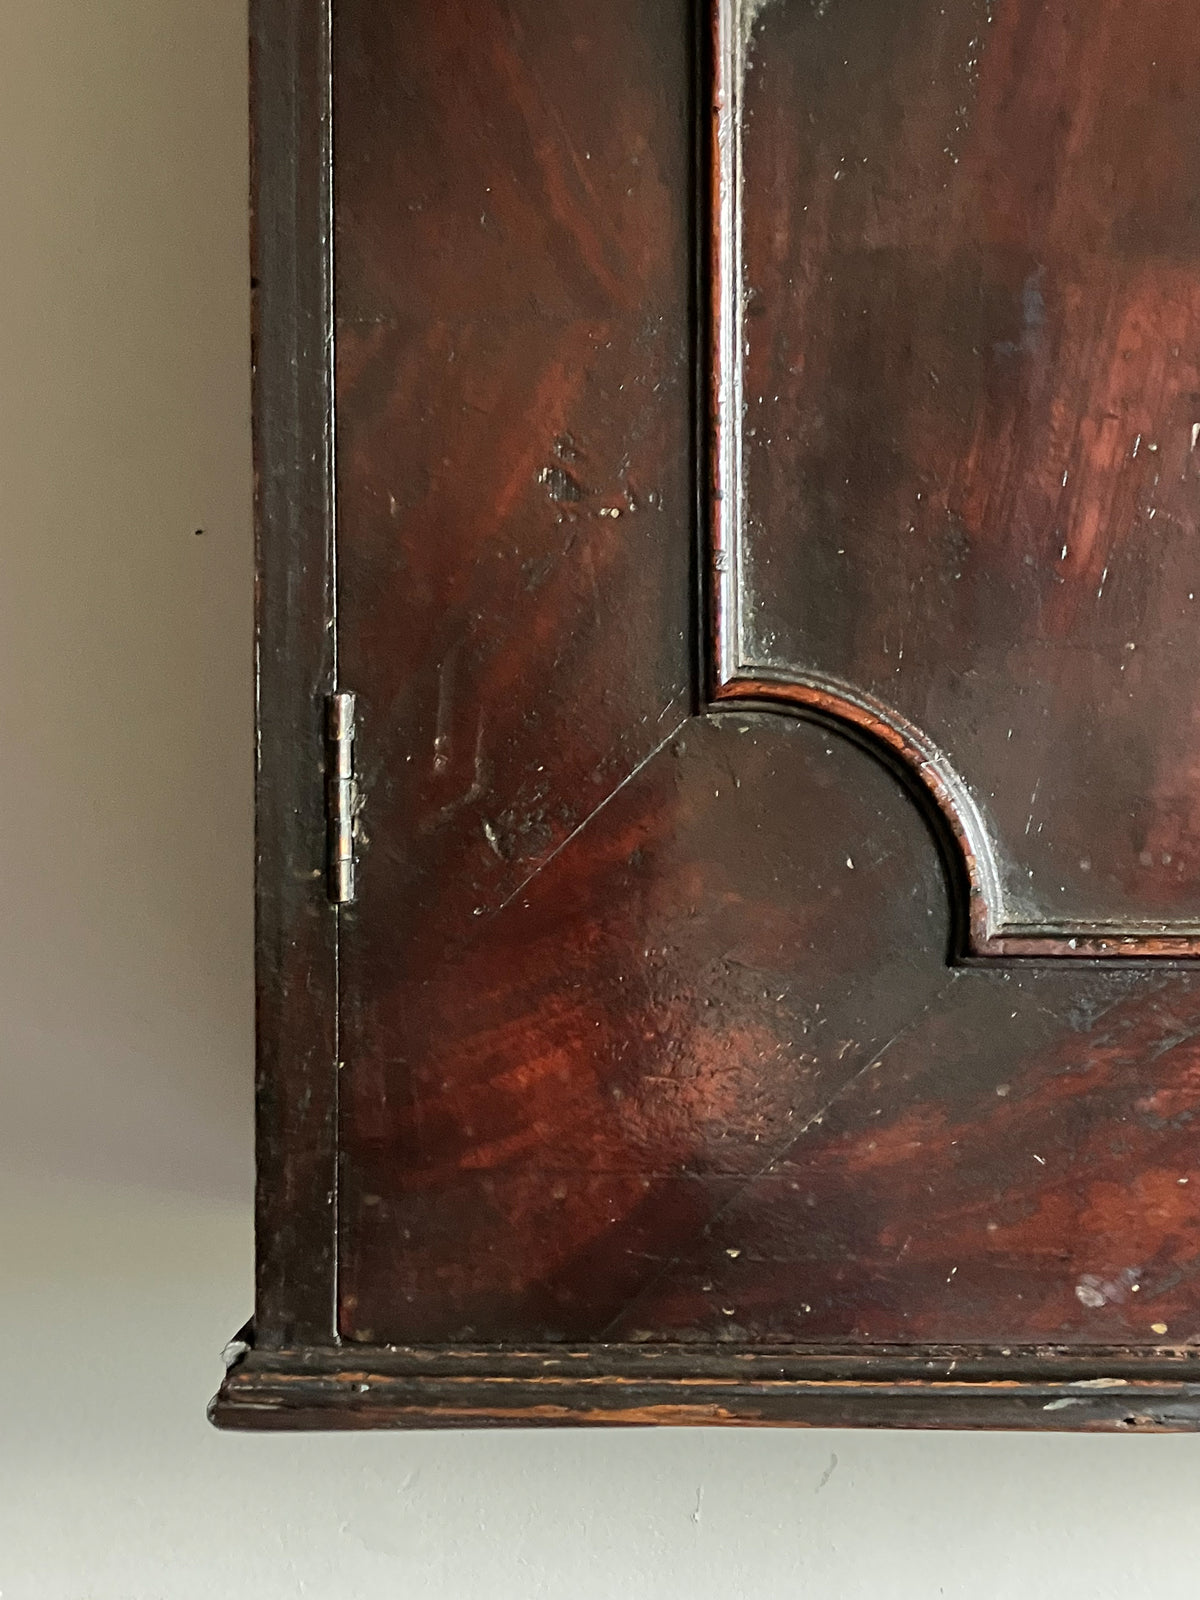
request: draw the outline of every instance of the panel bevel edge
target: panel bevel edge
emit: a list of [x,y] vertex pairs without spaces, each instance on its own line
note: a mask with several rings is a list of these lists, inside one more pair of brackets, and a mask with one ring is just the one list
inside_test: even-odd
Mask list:
[[1005,918],[1000,877],[986,823],[964,780],[924,731],[857,688],[817,674],[781,673],[744,659],[740,594],[742,499],[743,323],[741,102],[749,35],[768,0],[712,0],[709,99],[711,107],[711,212],[705,232],[710,279],[709,473],[712,501],[709,519],[709,699],[712,710],[729,700],[754,702],[761,711],[808,709],[852,732],[877,757],[899,759],[943,818],[962,870],[949,873],[952,927],[962,932],[949,959],[966,964],[1086,960],[1124,966],[1136,962],[1191,964],[1200,958],[1200,929],[1192,925],[1104,925],[1020,923]]

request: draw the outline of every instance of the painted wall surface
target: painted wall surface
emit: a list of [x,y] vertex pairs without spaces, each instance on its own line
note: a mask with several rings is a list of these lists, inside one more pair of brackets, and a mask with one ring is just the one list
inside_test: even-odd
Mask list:
[[0,9],[0,746],[5,764],[0,834],[0,1317],[0,1597],[4,1600],[624,1600],[780,1600],[1194,1598],[1200,1440],[716,1432],[239,1438],[214,1434],[203,1419],[223,1343],[249,1310],[251,1144],[250,543],[247,348],[245,22],[241,0],[5,0]]

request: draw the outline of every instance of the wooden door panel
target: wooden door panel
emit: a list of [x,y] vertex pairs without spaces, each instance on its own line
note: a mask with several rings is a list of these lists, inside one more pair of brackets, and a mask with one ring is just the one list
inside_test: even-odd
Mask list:
[[1200,33],[1186,4],[1120,0],[1082,9],[1066,0],[821,4],[728,5],[722,71],[727,319],[720,399],[725,413],[721,677],[734,691],[805,692],[882,731],[932,783],[963,838],[974,886],[970,945],[976,954],[1193,954],[1200,911],[1200,728],[1196,653],[1200,612],[1200,272],[1200,148],[1187,132],[1200,114]]
[[839,734],[788,718],[733,712],[691,723],[513,900],[393,979],[388,992],[390,1037],[404,1040],[406,1060],[362,1060],[348,1072],[342,1200],[342,1334],[366,1343],[826,1342],[1152,1343],[1157,1320],[1182,1342],[1196,1336],[1192,1109],[1200,994],[1189,974],[1060,965],[1057,969],[946,968],[949,899],[935,839],[897,777]]
[[[241,1427],[725,1421],[1162,1429],[1198,1425],[1200,993],[1192,596],[1200,594],[1194,441],[1200,434],[1197,98],[1200,27],[1177,0],[905,0],[448,1],[256,0],[260,541],[260,1259],[257,1321],[216,1402],[217,1421]],[[326,904],[320,831],[322,703],[334,690],[355,696],[356,898]]]
[[[496,1189],[527,1190],[517,1084],[533,1067],[538,1021],[526,1009],[551,1006],[557,953],[539,948],[543,981],[519,980],[523,909],[545,884],[559,885],[615,815],[610,805],[693,711],[696,642],[690,237],[689,30],[684,6],[567,7],[547,30],[541,5],[495,6],[485,27],[477,4],[439,6],[434,15],[345,0],[338,14],[338,236],[341,674],[360,686],[357,757],[364,815],[359,901],[344,913],[340,960],[347,1040],[343,1094],[341,1330],[353,1338],[441,1337],[486,1323],[487,1277],[454,1291],[446,1280],[473,1236],[488,1257],[487,1219],[513,1249],[519,1201],[486,1205],[479,1175],[497,1167]],[[426,1256],[422,1297],[412,1304],[407,1239]],[[590,92],[596,77],[623,85],[616,103]]]
[[[947,899],[935,841],[894,776],[842,737],[791,719],[733,713],[691,722],[508,904],[470,922],[391,979],[386,1038],[404,1040],[404,1063],[368,1047],[349,1067],[346,1097],[342,1333],[371,1342],[603,1340],[631,1304],[643,1305],[642,1336],[678,1336],[657,1320],[652,1296],[671,1279],[672,1262],[706,1238],[711,1224],[937,996],[946,984]],[[712,1295],[699,1297],[689,1317],[694,1337],[729,1336]],[[830,819],[824,827],[797,827],[796,818],[819,811]]]

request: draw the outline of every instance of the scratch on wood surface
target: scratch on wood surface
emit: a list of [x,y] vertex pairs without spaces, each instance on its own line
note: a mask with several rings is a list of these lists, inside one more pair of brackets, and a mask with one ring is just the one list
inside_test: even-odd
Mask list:
[[689,1237],[651,1278],[637,1289],[606,1324],[597,1338],[604,1342],[634,1308],[656,1289],[679,1264],[686,1250],[700,1236],[712,1233],[720,1222],[741,1200],[749,1188],[789,1155],[796,1145],[812,1127],[819,1125],[835,1103],[848,1092],[868,1073],[878,1068],[884,1058],[899,1041],[911,1033],[932,1010],[960,977],[960,969],[953,969],[945,982],[915,1015],[909,1019],[856,1071],[840,1084],[819,1108],[794,1129],[790,1129],[787,1137],[754,1172],[747,1176],[694,1234]]
[[563,851],[588,828],[593,821],[629,783],[634,780],[679,732],[689,718],[685,718],[674,726],[626,776],[584,818],[549,854],[542,859],[500,903],[489,911],[483,907],[478,914],[482,916],[494,916],[512,904],[540,874],[544,872]]

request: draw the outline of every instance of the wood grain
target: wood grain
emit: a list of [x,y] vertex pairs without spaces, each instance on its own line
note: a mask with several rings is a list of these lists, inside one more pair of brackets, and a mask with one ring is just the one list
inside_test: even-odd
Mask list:
[[[434,7],[338,0],[331,55],[322,7],[260,0],[257,54],[261,636],[259,1297],[254,1330],[217,1398],[214,1420],[244,1428],[724,1422],[1165,1430],[1198,1426],[1200,970],[1177,957],[1192,950],[1193,652],[1179,591],[1196,559],[1191,417],[1196,149],[1189,139],[1200,32],[1177,1],[1105,0],[1084,13],[1057,0],[720,4],[713,77],[708,15],[681,0],[562,1],[456,0]],[[320,699],[336,672],[360,706],[359,900],[339,913],[320,903]]]
[[1187,5],[1115,0],[1081,11],[1066,0],[964,0],[820,5],[725,6],[717,136],[726,187],[721,392],[726,415],[720,538],[721,693],[774,679],[793,698],[870,700],[895,727],[921,730],[913,768],[970,797],[957,813],[974,890],[969,943],[975,954],[1133,957],[1196,955],[1200,902],[1196,645],[1200,598],[1196,439],[1200,432],[1200,155],[1186,131],[1200,112],[1200,32]]

